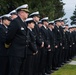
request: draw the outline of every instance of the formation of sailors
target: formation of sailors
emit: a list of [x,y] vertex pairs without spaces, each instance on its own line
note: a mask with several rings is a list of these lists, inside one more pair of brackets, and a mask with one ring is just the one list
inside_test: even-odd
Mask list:
[[0,75],[45,75],[50,74],[55,70],[57,70],[63,65],[67,62],[71,60],[76,54],[76,25],[69,26],[68,24],[65,24],[64,19],[60,18],[53,21],[49,21],[48,17],[43,17],[45,18],[40,19],[40,15],[38,11],[33,13],[29,15],[28,4],[24,4],[16,8],[16,9],[12,11],[8,14],[6,14],[0,17]]

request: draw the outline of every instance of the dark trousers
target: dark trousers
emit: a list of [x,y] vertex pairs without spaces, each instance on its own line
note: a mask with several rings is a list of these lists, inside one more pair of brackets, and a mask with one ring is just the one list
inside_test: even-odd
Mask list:
[[42,48],[40,51],[40,58],[39,67],[38,72],[39,70],[39,75],[41,74],[45,74],[46,61],[47,53],[47,49],[46,48]]
[[40,65],[41,53],[43,49],[43,48],[38,47],[38,54],[35,55],[34,60],[34,66],[33,75],[38,75],[39,73],[39,71],[40,67],[39,69]]
[[18,57],[10,56],[9,59],[9,74],[7,75],[19,75],[22,67],[24,58],[22,57]]
[[58,60],[58,67],[61,66],[62,62],[63,53],[62,52],[62,46],[59,46],[58,50],[59,48]]
[[67,45],[67,62],[69,59],[69,54],[70,48],[69,50],[69,45]]
[[62,62],[66,62],[68,59],[67,60],[68,56],[68,49],[64,49],[64,61]]
[[26,60],[24,67],[25,67],[24,71],[24,75],[33,75],[34,65],[35,67],[34,60],[35,55],[29,54],[28,53]]
[[8,57],[6,56],[0,56],[0,75],[8,75]]
[[48,51],[47,54],[46,65],[46,69],[45,70],[47,74],[50,74],[52,69],[52,63],[53,55],[53,51]]
[[[43,66],[43,65],[41,65],[41,63],[43,60],[42,60],[43,56],[45,56],[44,52],[45,52],[44,48],[40,48],[40,47],[38,47],[38,54],[35,56],[34,63],[35,66],[34,66],[34,74],[33,75],[38,75],[40,73],[41,66]],[[44,54],[44,55],[43,54]],[[43,56],[42,56],[43,55]],[[44,62],[45,62],[45,61]]]
[[39,53],[35,55],[34,60],[34,66],[33,75],[38,75],[38,71],[39,61],[39,57],[40,53],[38,52]]
[[55,69],[58,65],[58,60],[59,56],[58,58],[59,53],[59,49],[57,48],[56,47],[53,53],[53,57],[52,64],[52,69]]

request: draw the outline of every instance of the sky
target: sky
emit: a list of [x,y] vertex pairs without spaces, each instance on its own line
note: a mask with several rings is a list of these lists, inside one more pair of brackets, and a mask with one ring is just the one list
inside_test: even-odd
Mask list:
[[71,21],[70,18],[73,14],[74,10],[75,10],[76,0],[61,0],[65,3],[64,7],[64,10],[66,14],[64,17],[68,18],[70,24]]

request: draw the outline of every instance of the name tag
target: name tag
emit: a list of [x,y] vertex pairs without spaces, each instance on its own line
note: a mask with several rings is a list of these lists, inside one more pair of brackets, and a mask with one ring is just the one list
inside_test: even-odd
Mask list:
[[21,30],[24,30],[23,26],[22,28],[21,26]]
[[59,30],[58,31],[59,33]]

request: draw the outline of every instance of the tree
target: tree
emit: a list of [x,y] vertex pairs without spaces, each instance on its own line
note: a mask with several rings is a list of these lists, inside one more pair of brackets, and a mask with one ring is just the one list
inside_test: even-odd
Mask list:
[[76,26],[76,4],[75,6],[75,10],[73,14],[73,17],[72,15],[70,19],[72,20],[71,25],[75,24]]
[[65,4],[61,1],[63,0],[0,0],[0,7],[1,11],[0,15],[4,15],[2,14],[8,13],[13,10],[17,7],[23,4],[26,4],[26,2],[29,6],[29,8],[31,12],[30,13],[37,11],[39,11],[41,16],[41,18],[47,16],[48,16],[50,20],[53,20],[64,16],[65,13],[64,12],[63,5]]

